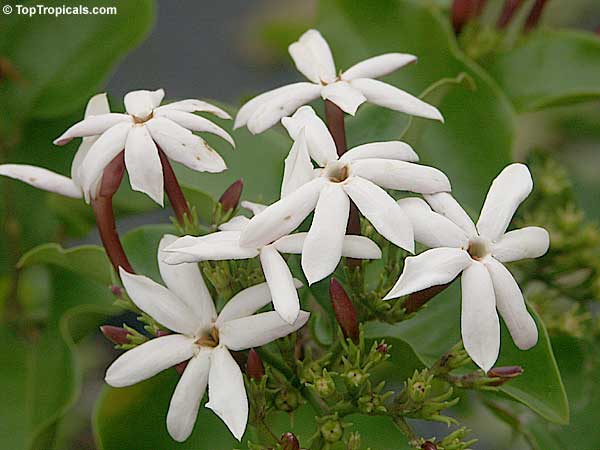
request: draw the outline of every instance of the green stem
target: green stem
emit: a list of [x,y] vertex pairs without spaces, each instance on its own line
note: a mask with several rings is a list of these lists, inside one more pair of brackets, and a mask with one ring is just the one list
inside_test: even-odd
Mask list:
[[394,417],[393,420],[395,424],[400,430],[408,439],[410,445],[418,445],[419,437],[412,428],[406,421],[403,417]]

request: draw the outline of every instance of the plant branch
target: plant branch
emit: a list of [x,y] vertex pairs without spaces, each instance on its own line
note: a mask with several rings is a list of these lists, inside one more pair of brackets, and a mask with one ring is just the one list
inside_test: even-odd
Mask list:
[[192,221],[192,215],[187,201],[178,182],[173,169],[165,153],[160,148],[158,149],[163,171],[165,190],[170,202],[178,222],[183,227],[186,223],[186,215],[188,224]]

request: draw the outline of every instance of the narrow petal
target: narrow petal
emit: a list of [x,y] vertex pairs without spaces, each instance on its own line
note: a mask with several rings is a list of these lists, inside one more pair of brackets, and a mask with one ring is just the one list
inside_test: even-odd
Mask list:
[[202,348],[198,354],[189,361],[182,376],[178,383],[171,399],[166,421],[168,431],[172,438],[179,442],[185,441],[191,434],[193,430],[202,398],[207,388],[210,368],[210,358],[212,351],[206,348]]
[[262,248],[260,254],[260,259],[265,278],[269,288],[275,311],[279,314],[282,319],[288,323],[293,324],[297,318],[300,310],[300,303],[294,280],[286,262],[273,246],[269,245]]
[[340,161],[349,162],[364,159],[385,159],[398,160],[412,162],[417,162],[419,158],[410,145],[400,141],[389,141],[387,142],[377,142],[360,145],[349,150],[340,158]]
[[412,226],[408,218],[404,212],[392,197],[382,189],[368,180],[358,177],[354,177],[344,182],[344,188],[346,192],[354,202],[360,211],[371,223],[380,234],[388,240],[398,246],[410,252],[414,251],[414,238]]
[[367,100],[360,90],[353,87],[348,83],[344,81],[340,81],[330,84],[324,87],[321,92],[321,97],[325,100],[329,100],[336,104],[341,109],[345,112],[353,116],[354,116],[359,106]]
[[240,237],[240,231],[221,231],[198,237],[185,236],[179,239],[164,249],[166,255],[164,260],[168,264],[179,264],[183,262],[192,262],[218,260],[241,259],[253,258],[258,255],[258,249],[249,247],[242,247],[239,245]]
[[229,133],[211,121],[203,117],[190,113],[171,108],[172,109],[157,110],[154,115],[164,117],[191,131],[200,132],[206,132],[217,135],[226,141],[235,148],[235,142]]
[[73,198],[82,198],[82,191],[80,187],[69,178],[43,168],[29,165],[13,164],[4,164],[0,166],[0,175],[6,176],[26,183],[39,189],[56,193],[65,196]]
[[303,245],[305,240],[308,233],[306,232],[300,232],[284,236],[274,242],[273,245],[280,253],[301,254]]
[[301,130],[304,129],[309,153],[319,166],[324,167],[329,161],[333,161],[338,159],[335,143],[326,125],[321,118],[317,115],[312,107],[308,106],[302,106],[290,117],[285,117],[280,120],[292,139],[297,140]]
[[283,86],[263,93],[254,97],[247,102],[239,109],[234,122],[234,130],[246,125],[251,117],[261,108],[272,100],[280,96],[285,95],[289,92],[297,89],[301,85],[314,85],[311,83],[302,82]]
[[140,275],[131,274],[120,268],[120,276],[126,291],[130,298],[140,309],[148,314],[162,325],[171,330],[188,335],[193,335],[200,328],[199,323],[195,316],[185,302],[166,288],[147,277]]
[[276,202],[271,205],[251,219],[248,225],[241,234],[240,245],[247,247],[258,247],[269,244],[296,229],[314,208],[317,202],[322,187],[325,182],[324,178],[316,178],[300,187],[292,193]]
[[104,379],[111,387],[123,387],[132,385],[149,378],[164,370],[192,357],[195,350],[194,338],[177,334],[152,339],[143,344],[125,352],[108,368]]
[[284,171],[281,190],[281,198],[285,197],[314,178],[314,169],[309,156],[304,128],[298,135],[284,163]]
[[350,203],[347,194],[339,183],[328,183],[321,191],[315,210],[313,220],[302,250],[302,258],[301,262],[304,273],[310,285],[330,275],[336,268],[341,258],[344,239],[348,220]]
[[244,216],[235,216],[223,224],[219,225],[218,229],[221,231],[239,231],[243,230],[248,223],[250,219]]
[[311,29],[303,34],[298,41],[291,44],[288,49],[291,56],[298,70],[310,80],[316,83],[333,81],[336,76],[335,66],[332,54],[329,46],[319,31]]
[[431,248],[441,247],[468,248],[469,237],[464,230],[447,218],[442,215],[432,211],[428,204],[423,200],[419,198],[405,198],[398,201],[398,203],[409,218],[414,230],[415,240]]
[[172,293],[186,304],[193,313],[196,320],[201,328],[206,328],[217,317],[215,307],[209,291],[199,269],[198,264],[194,263],[185,263],[177,265],[171,265],[164,262],[164,258],[170,255],[163,250],[176,242],[178,238],[172,235],[166,235],[160,241],[157,259],[160,273],[163,281],[167,287]]
[[351,258],[362,259],[377,259],[381,258],[382,254],[381,250],[375,242],[365,236],[353,235],[345,235],[342,247],[342,256]]
[[492,368],[498,358],[500,343],[500,331],[499,320],[496,310],[496,302],[492,282],[487,269],[482,263],[474,262],[465,269],[461,277],[462,291],[461,320],[461,333],[465,349],[473,361],[486,372]]
[[395,53],[388,53],[369,58],[354,65],[342,73],[342,78],[346,80],[351,80],[359,78],[376,78],[384,76],[393,72],[405,66],[416,62],[417,57],[411,54]]
[[144,119],[151,115],[154,109],[158,107],[164,96],[164,89],[160,89],[155,91],[141,90],[133,91],[126,94],[124,98],[124,102],[127,113],[139,118]]
[[297,319],[292,325],[283,320],[278,313],[274,311],[270,311],[226,322],[219,329],[219,334],[222,344],[232,350],[237,351],[247,349],[253,347],[259,347],[282,337],[286,336],[299,329],[308,321],[309,313],[305,311],[300,311]]
[[493,258],[487,258],[484,263],[490,274],[494,289],[496,300],[496,307],[508,328],[513,340],[518,348],[525,350],[532,348],[537,343],[538,337],[538,333],[536,323],[528,311],[521,290],[511,274],[505,266]]
[[91,97],[86,106],[84,117],[87,118],[93,116],[101,115],[110,113],[110,108],[106,92],[95,95]]
[[503,235],[500,240],[492,244],[492,255],[499,261],[504,262],[508,262],[531,258],[536,258],[545,254],[548,250],[550,243],[550,237],[548,233],[544,228],[538,227],[527,227],[517,230],[511,231]]
[[465,231],[470,238],[478,235],[474,224],[470,217],[449,192],[440,192],[433,194],[425,194],[424,197],[434,211],[446,217]]
[[145,123],[147,128],[157,145],[166,153],[169,158],[186,166],[193,170],[204,172],[218,173],[226,169],[226,165],[221,156],[202,139],[191,132],[172,121],[163,117],[157,117]]
[[173,102],[159,107],[155,109],[155,113],[158,112],[162,113],[167,110],[173,110],[191,113],[196,112],[207,112],[223,119],[231,119],[231,116],[224,110],[204,101],[193,99],[184,100]]
[[518,206],[527,198],[533,187],[533,181],[529,169],[525,165],[516,163],[508,166],[493,181],[481,211],[479,220],[477,223],[477,229],[481,235],[493,241],[499,239],[505,232]]
[[125,114],[111,113],[107,113],[105,114],[90,116],[67,129],[61,136],[54,140],[53,144],[63,146],[75,138],[101,135],[106,131],[116,125],[122,123],[132,124],[133,122],[131,117]]
[[135,125],[128,134],[125,147],[125,163],[129,176],[131,187],[133,190],[145,193],[153,200],[161,206],[164,206],[164,184],[162,166],[156,145],[144,125]]
[[380,81],[367,78],[358,78],[351,81],[351,85],[362,92],[369,102],[397,111],[420,117],[437,120],[443,122],[443,117],[439,110],[433,106],[426,103],[414,96],[400,89]]
[[352,170],[352,174],[365,178],[384,188],[427,194],[438,192],[451,190],[450,182],[444,173],[435,168],[404,161],[385,159],[361,159],[351,163]]
[[227,426],[236,439],[241,440],[246,428],[248,417],[248,401],[245,389],[243,377],[239,367],[227,349],[221,345],[213,351],[211,357],[211,365],[209,377],[209,401],[205,406],[215,412]]
[[450,282],[456,278],[463,270],[470,266],[472,261],[467,252],[463,250],[455,248],[447,248],[443,247],[428,250],[416,256],[406,258],[404,268],[400,277],[394,286],[384,299],[387,300],[400,297],[429,288],[433,286],[442,285]]

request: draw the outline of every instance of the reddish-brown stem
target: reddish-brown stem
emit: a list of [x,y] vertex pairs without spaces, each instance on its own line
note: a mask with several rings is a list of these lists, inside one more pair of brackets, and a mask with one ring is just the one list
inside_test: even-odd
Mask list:
[[122,246],[116,228],[112,199],[118,188],[122,180],[124,173],[124,152],[121,152],[108,164],[104,170],[98,194],[92,201],[92,205],[96,220],[97,225],[102,242],[111,263],[116,271],[121,267],[129,273],[134,273]]
[[452,283],[447,283],[449,284],[438,285],[419,291],[409,295],[408,299],[404,302],[404,306],[406,313],[410,314],[415,312],[427,303],[427,302],[447,288]]
[[452,4],[452,22],[455,33],[459,34],[465,25],[473,19],[479,16],[482,12],[486,2],[486,0],[454,0]]
[[184,227],[185,223],[185,215],[191,222],[192,216],[188,204],[182,191],[172,167],[165,153],[159,148],[159,154],[162,166],[163,172],[165,190],[179,224]]
[[529,15],[525,23],[524,27],[525,31],[529,31],[536,27],[540,19],[545,6],[546,6],[547,0],[537,0],[532,7]]
[[506,0],[503,8],[499,18],[497,22],[497,27],[501,29],[506,28],[512,20],[517,11],[521,7],[525,0]]

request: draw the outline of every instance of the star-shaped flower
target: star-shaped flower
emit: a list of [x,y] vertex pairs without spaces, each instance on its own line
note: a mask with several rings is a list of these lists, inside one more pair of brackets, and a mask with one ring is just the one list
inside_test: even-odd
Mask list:
[[203,139],[191,132],[206,132],[216,134],[234,146],[234,141],[227,132],[206,118],[193,114],[193,112],[207,112],[226,119],[231,118],[226,112],[219,108],[203,101],[190,99],[159,106],[164,96],[164,91],[160,89],[155,91],[142,90],[129,92],[124,99],[127,114],[109,113],[89,117],[71,127],[61,136],[53,142],[57,145],[63,145],[78,137],[100,136],[91,147],[81,164],[81,186],[86,192],[100,175],[109,162],[124,149],[125,163],[129,176],[132,189],[145,193],[162,206],[164,198],[162,163],[159,154],[159,147],[170,159],[197,171],[220,172],[226,169],[225,163],[219,154],[210,147]]
[[[56,173],[40,167],[22,164],[6,164],[0,165],[0,174],[15,179],[22,181],[40,189],[56,193],[71,198],[86,198],[89,202],[89,198],[95,196],[98,185],[102,175],[101,173],[90,186],[88,191],[84,191],[82,184],[81,166],[83,161],[90,149],[97,139],[95,135],[83,139],[73,159],[71,167],[71,178]],[[102,115],[110,113],[108,101],[105,94],[98,94],[91,98],[88,102],[85,112],[84,118],[88,119],[94,116]]]
[[362,103],[369,102],[394,110],[417,116],[443,121],[441,113],[434,107],[400,89],[375,79],[393,72],[418,60],[414,55],[399,53],[390,53],[373,57],[356,64],[338,75],[329,45],[317,30],[311,29],[304,33],[299,40],[289,46],[289,52],[297,68],[310,82],[298,82],[275,89],[254,97],[241,108],[236,116],[234,129],[245,126],[254,134],[260,133],[274,125],[282,118],[295,112],[297,108],[320,97],[334,103],[346,113],[353,115]]
[[506,167],[493,182],[484,204],[476,226],[452,196],[446,193],[424,196],[429,204],[419,198],[408,198],[399,201],[413,224],[416,240],[432,248],[414,257],[407,257],[403,273],[385,299],[396,298],[434,286],[452,282],[461,272],[462,296],[461,329],[465,349],[477,365],[487,372],[497,360],[500,343],[500,329],[497,310],[504,320],[517,347],[526,351],[537,343],[538,334],[535,322],[527,310],[521,290],[509,271],[502,263],[543,256],[549,248],[549,236],[545,228],[531,227],[505,232],[518,206],[529,195],[534,185],[528,168],[522,164],[513,164]]
[[[249,259],[259,256],[266,281],[270,290],[274,308],[286,322],[293,324],[297,319],[300,309],[299,298],[292,275],[281,253],[300,254],[308,233],[298,233],[281,237],[270,243],[256,247],[242,247],[239,242],[242,230],[247,226],[249,219],[243,216],[237,216],[219,227],[221,231],[200,237],[186,236],[179,239],[164,251],[170,254],[164,261],[169,264],[176,264],[210,260]],[[363,259],[378,259],[382,256],[379,247],[371,240],[362,236],[349,236],[344,236],[341,251],[342,256]],[[247,205],[256,208],[257,204]],[[320,261],[313,261],[318,265]]]
[[[334,142],[323,122],[310,107],[303,107],[293,117],[282,120],[295,142],[286,160],[281,199],[253,217],[241,233],[240,246],[257,248],[271,243],[295,230],[311,212],[315,211],[311,226],[302,245],[302,267],[310,284],[319,281],[333,272],[342,256],[351,199],[379,233],[393,243],[409,251],[415,250],[412,225],[400,206],[383,188],[409,191],[427,194],[450,190],[450,184],[446,176],[439,170],[413,163],[419,159],[409,145],[396,141],[365,144],[349,150],[342,157],[338,157]],[[311,156],[321,168],[315,171],[310,160]]]
[[124,353],[106,371],[106,382],[115,387],[129,386],[149,378],[166,369],[184,361],[189,361],[172,397],[167,417],[167,427],[170,434],[177,441],[185,441],[192,432],[202,398],[208,385],[209,391],[209,400],[205,407],[212,409],[225,423],[236,438],[240,441],[246,427],[248,416],[248,402],[241,370],[229,352],[261,346],[296,331],[308,321],[309,313],[302,310],[293,325],[284,322],[275,311],[253,314],[271,301],[269,289],[265,283],[253,286],[242,291],[232,298],[218,315],[206,285],[196,264],[166,265],[163,260],[162,250],[176,240],[175,236],[167,235],[161,240],[158,259],[161,276],[168,289],[144,276],[131,274],[121,269],[120,274],[125,288],[134,303],[158,322],[175,333],[153,339]]

